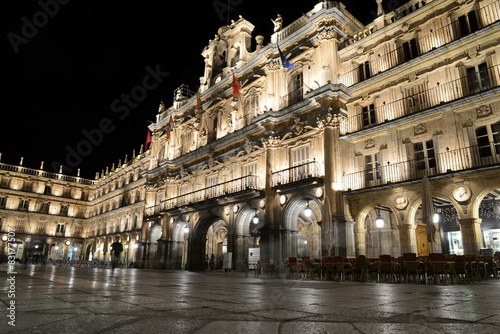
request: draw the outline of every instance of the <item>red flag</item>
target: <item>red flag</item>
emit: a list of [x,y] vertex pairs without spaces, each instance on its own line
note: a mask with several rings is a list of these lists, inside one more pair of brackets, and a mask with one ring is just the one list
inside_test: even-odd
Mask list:
[[199,93],[199,89],[196,94],[197,94],[197,112],[200,113],[201,111],[201,99]]
[[233,97],[236,98],[240,93],[241,86],[238,81],[233,72]]
[[168,125],[167,123],[166,131],[167,129],[167,138],[170,138],[170,132],[173,130],[174,126],[173,119],[171,115]]
[[145,146],[145,150],[149,149],[148,148],[148,144],[151,143],[152,140],[151,137],[150,131],[148,130],[146,142]]

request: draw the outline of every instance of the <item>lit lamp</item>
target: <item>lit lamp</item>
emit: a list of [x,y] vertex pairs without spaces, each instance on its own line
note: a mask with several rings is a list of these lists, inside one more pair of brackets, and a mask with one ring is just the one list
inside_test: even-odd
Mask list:
[[8,240],[8,237],[5,235],[3,235],[1,239],[4,243],[5,242]]
[[433,223],[439,223],[440,221],[441,215],[440,213],[441,209],[437,208],[433,216]]
[[259,219],[257,215],[257,211],[256,210],[254,217],[252,219],[253,224],[257,224],[259,223]]
[[184,228],[184,232],[185,234],[189,233],[189,228],[187,224],[187,222]]
[[65,242],[66,246],[69,246],[70,245],[70,241],[68,240]]
[[380,209],[378,209],[378,213],[377,217],[375,221],[376,225],[377,228],[381,228],[383,227],[385,222],[384,221],[380,214]]
[[309,199],[307,202],[307,205],[304,211],[304,213],[306,217],[310,217],[312,214],[312,210],[309,205]]

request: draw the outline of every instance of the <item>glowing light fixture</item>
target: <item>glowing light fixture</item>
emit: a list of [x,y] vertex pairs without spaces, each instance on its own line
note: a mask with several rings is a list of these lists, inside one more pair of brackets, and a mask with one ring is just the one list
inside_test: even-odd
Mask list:
[[312,214],[312,210],[309,205],[309,199],[307,202],[307,205],[304,211],[304,213],[306,217],[310,217]]
[[385,223],[383,218],[381,217],[380,213],[380,209],[378,209],[378,213],[377,217],[375,221],[376,225],[377,228],[381,228],[383,227]]
[[254,217],[252,219],[253,224],[257,224],[259,223],[259,219],[257,215],[257,211],[256,210]]
[[186,224],[184,228],[184,232],[185,234],[189,233],[189,228],[187,224]]

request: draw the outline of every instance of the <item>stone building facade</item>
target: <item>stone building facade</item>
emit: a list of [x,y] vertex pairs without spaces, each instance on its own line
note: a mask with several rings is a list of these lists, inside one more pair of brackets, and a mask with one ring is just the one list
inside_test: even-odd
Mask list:
[[[150,150],[93,181],[42,179],[43,175],[4,170],[21,166],[2,167],[0,177],[11,183],[19,178],[66,187],[80,198],[57,199],[10,186],[0,187],[0,197],[8,197],[11,204],[1,209],[2,233],[22,219],[37,223],[44,217],[49,222],[42,241],[49,245],[69,239],[69,245],[81,242],[82,256],[104,259],[111,237],[120,236],[127,249],[122,260],[134,262],[138,267],[204,269],[206,256],[229,260],[233,269],[243,269],[245,259],[271,258],[278,264],[293,256],[320,257],[330,255],[377,257],[386,253],[396,257],[409,251],[423,255],[433,252],[469,254],[486,249],[500,252],[500,99],[498,94],[500,82],[500,16],[499,1],[411,0],[388,14],[380,8],[374,21],[364,26],[340,2],[322,1],[289,25],[284,18],[275,19],[275,30],[266,45],[264,36],[255,36],[256,47],[251,50],[253,25],[242,17],[219,30],[202,52],[206,67],[200,78],[199,97],[182,85],[175,93],[171,108],[161,103],[155,124],[148,126],[153,136]],[[74,215],[39,214],[35,205],[49,199],[51,208],[67,202]],[[37,198],[31,211],[21,213],[16,201],[23,196]],[[56,236],[49,230],[59,221],[70,227],[64,236]],[[33,244],[34,232],[30,229],[19,242]],[[430,198],[436,219],[421,204]],[[429,180],[430,193],[423,191],[423,179]]]

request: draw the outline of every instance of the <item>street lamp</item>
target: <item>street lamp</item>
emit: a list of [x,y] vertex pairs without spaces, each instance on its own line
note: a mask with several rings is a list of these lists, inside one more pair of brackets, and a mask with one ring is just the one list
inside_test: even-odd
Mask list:
[[375,221],[376,225],[377,228],[381,228],[383,227],[385,222],[384,223],[384,219],[383,219],[380,214],[380,210],[378,207],[378,213],[377,217]]
[[257,211],[256,210],[254,217],[252,219],[253,224],[257,224],[259,223],[259,219],[257,215]]
[[189,233],[189,228],[187,224],[187,222],[184,228],[184,232],[185,234]]
[[306,217],[310,217],[312,214],[312,210],[309,205],[309,200],[307,200],[307,205],[304,211],[304,213]]
[[441,218],[441,209],[437,208],[435,211],[435,212],[433,216],[433,223],[439,223]]

